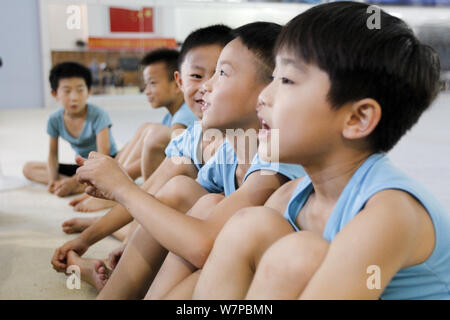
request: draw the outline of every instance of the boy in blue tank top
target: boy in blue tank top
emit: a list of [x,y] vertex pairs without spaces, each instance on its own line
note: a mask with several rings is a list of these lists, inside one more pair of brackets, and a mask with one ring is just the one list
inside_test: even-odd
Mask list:
[[[257,22],[234,29],[235,39],[226,45],[219,58],[214,76],[204,86],[202,127],[204,136],[214,131],[218,133],[217,140],[226,135],[226,140],[217,151],[199,171],[197,187],[203,189],[206,194],[186,213],[170,204],[174,192],[186,189],[187,182],[175,177],[178,188],[164,186],[156,198],[139,191],[111,160],[100,155],[91,154],[89,160],[79,159],[84,165],[78,172],[80,181],[89,181],[92,194],[111,197],[123,204],[140,224],[126,248],[106,285],[100,293],[99,298],[129,299],[143,297],[147,291],[146,298],[157,299],[165,296],[174,285],[196,277],[196,270],[202,267],[222,226],[235,211],[243,207],[263,204],[274,191],[290,179],[304,175],[300,165],[274,164],[260,160],[250,143],[239,144],[246,139],[248,131],[255,133],[254,139],[256,147],[256,131],[261,125],[256,113],[257,98],[260,92],[268,83],[274,66],[273,47],[281,26],[271,23]],[[107,176],[112,177],[122,188],[108,188]],[[210,203],[209,209],[203,204],[206,200]],[[204,169],[208,172],[204,176],[200,175]],[[132,275],[128,274],[130,269],[135,270]],[[195,189],[191,182],[188,187]],[[106,176],[102,170],[109,172]]]
[[63,164],[58,161],[58,142],[60,137],[68,142],[77,155],[88,155],[92,150],[114,157],[118,151],[111,133],[111,121],[106,111],[97,106],[86,103],[92,83],[92,76],[89,69],[84,66],[74,62],[64,62],[56,65],[51,69],[49,78],[53,97],[63,106],[50,115],[47,124],[47,132],[50,138],[48,159],[47,163],[41,162],[28,162],[24,165],[23,172],[24,176],[32,181],[48,185],[48,190],[58,196],[63,197],[84,191],[84,187],[77,182],[74,176],[78,165],[74,164]]
[[[429,47],[421,44],[403,21],[380,10],[381,29],[369,29],[366,24],[368,4],[339,2],[316,6],[297,16],[286,25],[278,39],[274,80],[262,93],[259,113],[267,125],[266,135],[277,129],[280,137],[279,160],[302,164],[308,176],[286,184],[272,195],[264,207],[246,209],[235,215],[223,229],[195,287],[193,298],[225,299],[450,299],[450,215],[434,197],[419,184],[394,167],[385,155],[416,122],[438,94],[440,68],[437,54]],[[268,147],[261,142],[259,152]]]
[[[197,201],[200,196],[207,192],[194,181],[197,176],[198,171],[209,158],[209,154],[199,155],[198,150],[209,148],[209,141],[202,138],[201,125],[197,122],[171,141],[165,151],[166,157],[158,168],[144,183],[141,188],[150,194],[158,196],[160,190],[170,181],[173,188],[178,182],[170,179],[179,176],[191,177],[188,181],[190,185],[183,189],[176,191],[177,195],[171,198],[172,206],[183,208],[190,207]],[[184,95],[184,99],[189,108],[201,116],[202,86],[214,73],[218,57],[222,49],[232,38],[231,29],[223,25],[214,25],[193,31],[185,40],[181,49],[178,61],[180,71],[175,73],[175,77]],[[67,267],[69,251],[73,250],[70,257],[75,257],[75,253],[81,256],[91,245],[112,234],[125,243],[134,230],[137,224],[133,222],[133,218],[122,205],[117,204],[104,216],[100,218],[74,218],[63,223],[63,231],[67,233],[83,232],[77,237],[67,242],[57,249],[52,260],[53,267],[58,271],[64,272]],[[82,259],[78,257],[76,261],[80,265],[83,278],[100,290],[105,283],[100,279],[107,270],[101,260]],[[120,248],[112,253],[111,263],[112,267],[120,254]],[[210,205],[204,202],[206,208]],[[177,178],[186,181],[183,177]],[[173,203],[176,199],[177,205]],[[200,189],[201,192],[194,192]]]
[[[151,51],[144,56],[140,63],[143,68],[143,76],[145,84],[144,92],[153,109],[166,108],[167,112],[161,122],[145,123],[139,127],[132,138],[119,152],[116,159],[126,170],[133,180],[142,175],[145,181],[165,158],[164,151],[174,132],[178,133],[197,121],[198,111],[194,114],[184,101],[183,94],[178,85],[174,74],[178,71],[178,65],[179,51],[171,49],[162,48]],[[113,206],[115,202],[96,199],[85,194],[75,199],[70,202],[75,211],[88,212],[101,210]]]

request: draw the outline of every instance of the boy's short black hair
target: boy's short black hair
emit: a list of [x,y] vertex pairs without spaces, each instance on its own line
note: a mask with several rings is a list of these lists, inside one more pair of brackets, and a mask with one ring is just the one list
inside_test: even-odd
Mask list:
[[238,38],[255,56],[257,61],[257,67],[259,79],[266,83],[270,82],[275,65],[274,50],[276,44],[276,40],[282,30],[282,26],[278,24],[269,22],[253,22],[234,29],[233,34],[234,38]]
[[418,120],[423,111],[428,107],[437,95],[439,88],[440,65],[438,56],[433,49],[420,43],[411,30],[402,20],[388,14],[380,9],[380,29],[368,29],[367,20],[373,13],[367,13],[368,4],[352,2],[337,2],[315,6],[294,18],[284,27],[277,43],[277,51],[284,50],[291,51],[302,61],[316,65],[328,74],[330,81],[328,99],[335,109],[346,103],[366,98],[372,98],[380,104],[382,111],[381,120],[368,139],[375,152],[385,152],[391,149],[400,139]]
[[88,90],[91,88],[92,82],[92,75],[90,70],[86,67],[76,62],[72,62],[63,62],[56,65],[51,69],[49,77],[50,85],[52,90],[56,92],[58,88],[59,82],[62,79],[72,78],[75,77],[84,79]]
[[179,57],[179,53],[176,49],[160,48],[151,51],[144,56],[140,62],[142,66],[146,67],[152,64],[160,62],[164,62],[166,66],[169,81],[174,81],[174,72],[178,70],[178,64],[177,62]]
[[181,66],[188,52],[193,49],[201,46],[214,45],[218,45],[222,47],[226,47],[224,46],[233,39],[232,32],[232,28],[222,24],[218,24],[198,29],[189,34],[183,43],[180,52],[179,60],[178,61],[178,65],[181,71]]

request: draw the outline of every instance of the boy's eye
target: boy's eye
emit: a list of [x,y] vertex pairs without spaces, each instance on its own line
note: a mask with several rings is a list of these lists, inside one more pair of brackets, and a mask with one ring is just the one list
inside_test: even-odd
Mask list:
[[192,77],[196,79],[202,79],[202,76],[198,74],[191,74],[191,78]]
[[219,72],[220,76],[226,76],[226,74],[223,70],[219,70],[221,71]]
[[294,82],[284,77],[281,78],[282,84],[293,84]]

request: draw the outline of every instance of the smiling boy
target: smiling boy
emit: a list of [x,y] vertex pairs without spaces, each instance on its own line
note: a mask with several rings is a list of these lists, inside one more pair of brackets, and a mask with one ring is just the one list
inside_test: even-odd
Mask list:
[[[308,176],[286,184],[275,193],[264,207],[248,208],[237,213],[223,229],[195,287],[193,298],[201,299],[449,299],[450,271],[450,215],[425,188],[393,166],[385,155],[416,122],[437,95],[439,88],[439,58],[431,48],[420,43],[404,22],[381,11],[381,30],[369,30],[366,26],[368,5],[349,1],[316,6],[297,16],[287,24],[278,40],[274,81],[262,92],[259,113],[269,126],[263,135],[269,135],[274,128],[280,131],[280,160],[301,163]],[[368,283],[374,270],[378,270],[379,286]],[[262,143],[259,150],[262,154],[267,146]]]
[[[56,249],[52,261],[53,268],[59,272],[64,272],[69,264],[75,263],[81,266],[83,278],[101,291],[106,282],[108,274],[105,264],[99,260],[87,260],[80,258],[91,245],[113,233],[126,243],[127,235],[131,235],[135,226],[126,226],[134,219],[122,205],[118,204],[100,219],[86,218],[77,218],[66,221],[63,225],[63,230],[67,233],[71,233],[83,231],[79,236]],[[190,208],[200,196],[207,193],[202,187],[195,188],[198,184],[194,185],[198,171],[207,159],[197,155],[197,149],[205,149],[210,141],[201,139],[201,127],[195,125],[190,127],[171,141],[165,151],[167,157],[145,183],[140,188],[153,195],[158,195],[161,189],[171,180],[166,189],[172,188],[177,185],[177,181],[186,181],[188,177],[192,177],[189,181],[190,185],[183,190],[175,190],[177,197],[171,197],[172,205],[177,207],[181,210]],[[218,57],[222,49],[232,38],[230,28],[223,25],[214,25],[193,31],[184,41],[178,61],[180,72],[176,72],[174,76],[180,88],[183,92],[186,104],[194,111],[196,115],[201,116],[202,96],[201,88],[204,82],[210,79],[214,73]],[[114,267],[117,259],[121,254],[121,250],[114,253],[110,266]],[[173,204],[173,200],[177,200],[177,205]],[[188,196],[182,197],[188,191]],[[177,176],[177,180],[170,179]]]
[[[263,163],[254,153],[249,152],[250,147],[247,143],[243,151],[227,135],[227,140],[208,162],[200,169],[198,177],[199,185],[208,191],[217,193],[224,192],[226,197],[219,195],[207,195],[199,200],[187,215],[140,191],[130,184],[128,179],[114,162],[93,152],[88,160],[77,158],[83,165],[79,172],[79,180],[90,184],[89,192],[96,195],[114,199],[122,203],[141,225],[131,239],[111,277],[98,298],[116,299],[135,298],[142,297],[158,271],[159,267],[168,251],[176,255],[175,259],[164,262],[172,264],[171,271],[165,278],[173,284],[173,277],[180,281],[187,276],[183,264],[188,263],[193,270],[202,266],[208,255],[217,234],[225,222],[237,209],[251,205],[261,204],[278,188],[288,180],[303,175],[302,167],[296,165]],[[257,22],[234,29],[235,39],[226,45],[221,53],[214,76],[211,80],[204,84],[205,95],[203,105],[204,114],[202,120],[203,130],[214,129],[225,133],[227,129],[242,129],[243,134],[237,138],[243,138],[247,129],[255,131],[261,126],[256,113],[257,96],[270,80],[270,73],[274,63],[272,50],[281,27],[273,23]],[[208,219],[204,220],[206,210],[197,206],[205,197],[209,198],[213,197],[218,204],[211,207]],[[165,294],[157,287],[158,293],[152,292],[152,287],[147,294],[148,298],[160,297]],[[111,180],[116,181],[121,188],[112,187]],[[181,267],[182,277],[173,263]],[[127,272],[131,267],[135,271],[132,276]],[[109,172],[105,176],[102,171]]]

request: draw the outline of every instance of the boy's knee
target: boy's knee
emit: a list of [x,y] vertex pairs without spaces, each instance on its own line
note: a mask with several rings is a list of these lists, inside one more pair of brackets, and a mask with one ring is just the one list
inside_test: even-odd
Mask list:
[[225,234],[230,234],[232,238],[240,237],[239,241],[257,241],[267,233],[270,232],[270,226],[280,217],[273,213],[270,209],[263,207],[246,207],[248,208],[243,208],[237,211],[224,226],[223,230]]
[[141,134],[145,132],[151,125],[152,124],[148,122],[143,124],[138,128],[138,134]]
[[33,169],[33,163],[31,162],[27,162],[23,167],[22,172],[25,177],[29,179],[31,177]]
[[164,148],[169,143],[170,139],[170,134],[168,131],[167,127],[159,124],[150,124],[146,130],[143,142],[145,150],[151,150]]
[[195,206],[204,209],[210,208],[213,206],[214,206],[222,200],[223,200],[224,196],[220,194],[208,193],[200,198],[197,202]]
[[201,197],[195,204],[188,213],[188,215],[199,219],[203,219],[204,220],[208,218],[213,208],[222,200],[223,200],[224,196],[220,194],[209,193]]
[[186,176],[180,175],[172,178],[156,193],[155,197],[159,200],[173,208],[179,208],[184,205],[184,203],[188,202],[190,195],[188,185],[190,183],[192,183],[193,179]]
[[328,242],[319,236],[307,231],[302,231],[289,234],[276,242],[268,248],[262,257],[259,266],[264,274],[271,274],[275,276],[288,276],[294,279],[300,279],[305,276],[309,276],[315,272],[325,257],[328,247]]

